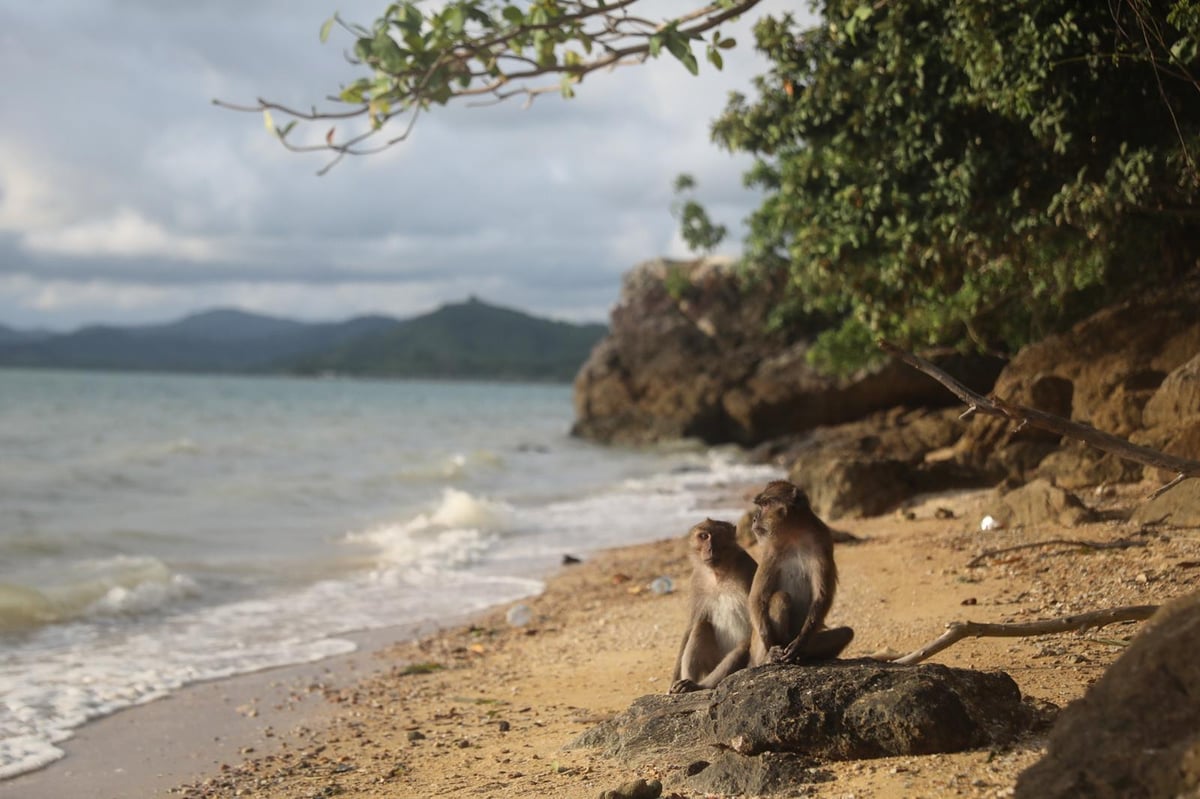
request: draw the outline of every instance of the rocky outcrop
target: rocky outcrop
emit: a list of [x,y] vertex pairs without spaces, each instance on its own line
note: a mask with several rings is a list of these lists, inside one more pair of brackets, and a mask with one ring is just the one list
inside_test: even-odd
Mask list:
[[905,667],[871,661],[850,661],[814,666],[768,665],[735,673],[712,691],[640,697],[627,711],[582,735],[572,746],[600,748],[605,754],[634,762],[653,760],[663,769],[677,772],[689,788],[703,792],[760,794],[781,791],[811,780],[812,765],[828,761],[943,752],[1007,744],[1039,723],[1041,716],[1022,700],[1013,679],[1001,672],[985,673],[930,664]]
[[[771,438],[861,418],[874,411],[899,406],[949,405],[954,399],[933,380],[893,361],[845,378],[824,377],[808,364],[807,353],[817,327],[799,325],[786,330],[769,330],[768,322],[779,286],[744,283],[728,260],[708,259],[692,262],[655,260],[636,267],[625,276],[619,303],[612,313],[609,335],[597,346],[575,380],[575,434],[601,442],[638,443],[691,436],[707,443],[757,444]],[[985,391],[999,371],[1000,360],[961,357],[947,352],[939,362],[974,387]]]
[[1046,756],[1019,776],[1015,796],[1036,799],[1087,797],[1094,799],[1149,799],[1196,796],[1200,783],[1200,658],[1200,593],[1171,602],[1158,612],[1124,652],[1082,698],[1065,709],[1049,735]]
[[[1200,457],[1200,400],[1196,381],[1200,366],[1200,281],[1192,280],[1168,290],[1141,296],[1100,311],[1068,330],[1022,349],[1002,371],[993,392],[1009,402],[1029,406],[1186,457]],[[1106,482],[1139,481],[1144,469],[1077,443],[1061,442],[1058,436],[1030,427],[1019,429],[1007,421],[991,417],[977,417],[959,443],[956,456],[965,464],[985,471],[997,479],[1008,477],[1024,480],[1038,474],[1071,489]],[[1194,421],[1192,434],[1180,436],[1190,417]]]

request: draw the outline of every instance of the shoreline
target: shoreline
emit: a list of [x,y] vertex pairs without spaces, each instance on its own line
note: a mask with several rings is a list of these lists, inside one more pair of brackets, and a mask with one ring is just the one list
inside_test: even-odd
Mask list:
[[[638,777],[662,779],[666,791],[693,798],[678,763],[621,763],[590,750],[563,748],[581,733],[630,704],[639,695],[666,691],[686,611],[690,569],[678,531],[659,541],[592,552],[580,565],[564,566],[547,575],[544,592],[528,600],[534,621],[520,629],[505,622],[505,605],[420,631],[389,628],[390,640],[324,661],[193,686],[178,695],[88,724],[67,747],[68,756],[47,768],[0,783],[0,797],[27,799],[79,795],[128,798],[173,795],[196,799],[249,795],[271,799],[341,794],[370,799],[401,796],[588,797]],[[1175,562],[1200,560],[1200,540],[1178,535],[1155,537],[1148,547],[1085,554],[1032,548],[978,568],[964,566],[980,550],[1069,534],[1102,539],[1131,535],[1128,522],[1096,522],[1066,533],[1054,525],[980,533],[978,520],[988,509],[987,491],[927,498],[908,509],[913,514],[833,521],[865,542],[837,548],[842,584],[829,620],[857,629],[847,658],[882,650],[908,651],[933,639],[950,620],[1025,621],[1121,604],[1161,602],[1200,588],[1200,574],[1173,568]],[[814,797],[1007,796],[1018,774],[1041,756],[1042,737],[1033,737],[1005,750],[821,764],[822,782],[799,786]],[[934,663],[1010,673],[1024,695],[1061,706],[1078,697],[1121,652],[1110,640],[1135,634],[1136,625],[1112,626],[1096,638],[1080,635],[965,640],[936,656]],[[188,727],[188,738],[142,750],[131,745],[132,729],[144,740],[171,737],[171,727]],[[657,596],[647,586],[660,574],[674,579],[676,591]],[[90,763],[112,764],[124,757],[124,774],[86,773]],[[227,723],[216,741],[194,721]],[[405,670],[404,664],[435,664],[427,670]],[[1135,501],[1137,486],[1116,501]]]
[[441,629],[463,623],[469,616],[445,622],[417,622],[335,636],[355,643],[356,650],[308,662],[289,664],[187,684],[171,694],[87,721],[73,730],[72,737],[56,744],[65,754],[41,767],[0,781],[0,797],[16,799],[57,799],[68,796],[124,797],[169,795],[172,788],[253,754],[268,754],[286,743],[287,731],[321,719],[330,711],[321,700],[321,690],[332,680],[360,679],[387,666],[377,661],[380,652],[405,640],[435,634]]

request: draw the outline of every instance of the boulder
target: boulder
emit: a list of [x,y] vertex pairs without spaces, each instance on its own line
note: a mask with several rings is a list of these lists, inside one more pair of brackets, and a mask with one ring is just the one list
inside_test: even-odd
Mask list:
[[1200,527],[1200,479],[1188,479],[1157,497],[1142,504],[1133,512],[1132,521],[1139,524],[1155,524],[1164,523],[1179,527]]
[[1072,526],[1095,519],[1097,515],[1073,494],[1043,479],[1036,479],[1030,483],[998,496],[998,506],[992,515],[1006,527],[1035,526],[1045,524],[1057,524]]
[[1157,613],[1123,653],[1081,699],[1065,708],[1050,733],[1045,756],[1018,777],[1015,796],[1036,799],[1087,797],[1091,799],[1150,799],[1195,796],[1200,788],[1200,658],[1200,592],[1171,602]]
[[[746,282],[731,261],[711,258],[694,261],[650,261],[626,273],[618,305],[612,310],[609,334],[594,350],[575,380],[575,435],[607,443],[640,443],[693,436],[708,444],[733,443],[752,445],[776,437],[857,419],[878,410],[899,406],[945,406],[955,399],[933,380],[893,360],[843,378],[821,375],[807,362],[808,349],[820,326],[816,323],[792,325],[786,329],[770,329],[767,325],[779,287],[767,281]],[[999,371],[1001,360],[944,353],[927,354],[977,390],[986,391]]]
[[[1100,311],[1066,331],[1025,347],[1008,363],[995,383],[994,395],[1016,404],[1029,406],[1124,437],[1137,437],[1146,425],[1162,424],[1177,430],[1181,412],[1194,407],[1194,373],[1180,373],[1168,382],[1168,376],[1200,354],[1200,280],[1190,279],[1172,288],[1139,296]],[[1027,426],[1021,429],[1007,420],[977,415],[955,449],[962,462],[996,476],[1026,480],[1035,473],[1056,477],[1058,467],[1076,473],[1072,483],[1085,479],[1087,466],[1081,466],[1077,459],[1064,459],[1039,470],[1042,460],[1057,449],[1058,436]],[[1092,475],[1101,482],[1141,479],[1138,469],[1103,464]],[[1166,432],[1158,440],[1168,439]]]
[[1015,683],[1004,672],[980,672],[931,664],[905,666],[860,660],[808,666],[770,665],[736,672],[712,691],[641,697],[625,712],[583,734],[571,746],[598,748],[609,756],[640,763],[653,759],[662,769],[678,769],[693,790],[724,793],[771,793],[811,779],[811,766],[828,761],[947,752],[1008,744],[1040,722],[1040,715],[1022,699]]

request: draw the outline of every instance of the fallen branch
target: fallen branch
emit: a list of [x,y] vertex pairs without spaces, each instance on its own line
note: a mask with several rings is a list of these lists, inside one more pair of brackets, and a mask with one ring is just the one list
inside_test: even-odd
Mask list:
[[938,381],[958,397],[968,408],[964,416],[977,412],[1011,420],[1023,425],[1029,425],[1078,440],[1122,458],[1177,473],[1177,477],[1151,495],[1156,496],[1173,487],[1186,478],[1200,478],[1200,461],[1169,455],[1154,449],[1134,444],[1120,437],[1035,409],[1010,403],[995,396],[985,397],[971,390],[933,364],[886,341],[879,341],[881,349]]
[[1014,551],[1056,545],[1081,547],[1098,550],[1107,549],[1121,549],[1146,546],[1146,542],[1125,539],[1109,542],[1102,542],[1059,538],[1042,541],[1022,544],[984,551],[967,563],[967,568],[973,568],[981,565],[983,561],[990,557]]
[[909,665],[921,662],[946,649],[964,638],[975,637],[1026,637],[1098,628],[1117,622],[1146,620],[1158,609],[1157,605],[1120,607],[1029,623],[995,623],[953,622],[948,625],[946,632],[931,642],[908,654],[894,660],[896,664]]

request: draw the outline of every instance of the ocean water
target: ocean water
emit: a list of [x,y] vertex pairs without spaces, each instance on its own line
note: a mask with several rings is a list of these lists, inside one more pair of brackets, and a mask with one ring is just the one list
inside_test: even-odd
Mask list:
[[735,453],[683,445],[639,451],[600,447],[570,438],[571,392],[568,386],[412,381],[372,381],[0,370],[0,779],[44,766],[63,756],[57,745],[88,720],[169,694],[187,683],[336,655],[355,648],[346,633],[401,624],[434,622],[536,593],[564,555],[679,535],[704,515],[731,518],[738,509],[711,505],[718,488],[778,477],[771,468],[741,463]]

